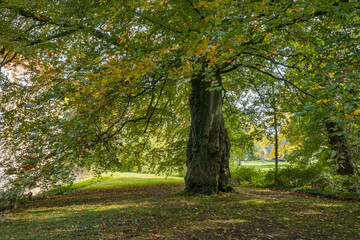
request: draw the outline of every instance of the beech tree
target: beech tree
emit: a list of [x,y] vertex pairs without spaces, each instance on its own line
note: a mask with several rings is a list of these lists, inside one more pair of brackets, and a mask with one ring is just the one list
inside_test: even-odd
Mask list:
[[[30,74],[24,82],[7,81],[11,86],[1,101],[17,100],[17,107],[10,110],[4,107],[7,145],[17,152],[19,144],[23,144],[21,160],[16,159],[19,176],[39,176],[56,175],[53,170],[48,170],[42,175],[43,169],[54,169],[44,166],[58,165],[66,174],[66,166],[73,164],[88,165],[110,169],[122,161],[120,155],[134,156],[157,149],[169,153],[181,162],[186,138],[183,130],[190,124],[186,148],[186,191],[198,193],[213,193],[219,191],[231,191],[229,166],[230,142],[222,111],[225,94],[236,94],[239,90],[232,80],[246,76],[264,76],[263,82],[270,78],[283,83],[287,88],[298,91],[300,95],[317,97],[312,92],[317,83],[312,80],[329,76],[329,66],[316,65],[322,57],[323,46],[330,52],[338,48],[321,39],[334,31],[334,43],[346,37],[341,55],[353,76],[352,81],[357,81],[356,60],[353,56],[358,56],[358,45],[359,3],[350,0],[334,1],[288,1],[276,0],[254,1],[246,0],[240,1],[220,0],[208,1],[186,0],[159,0],[115,1],[99,0],[54,1],[0,0],[2,63],[22,63]],[[43,113],[34,118],[30,112]],[[187,103],[190,109],[190,114],[184,110]],[[357,111],[357,105],[351,108],[351,112]],[[176,134],[162,134],[174,130]],[[339,71],[332,67],[331,74]],[[27,141],[30,132],[33,140]]]

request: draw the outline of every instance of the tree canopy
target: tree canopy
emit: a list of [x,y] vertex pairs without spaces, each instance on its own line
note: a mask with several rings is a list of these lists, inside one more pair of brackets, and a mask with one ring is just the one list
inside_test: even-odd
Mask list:
[[[168,172],[181,169],[186,162],[188,170],[187,187],[189,191],[210,192],[224,189],[230,182],[228,167],[231,140],[242,139],[233,145],[245,147],[251,139],[259,135],[258,129],[262,108],[259,103],[247,104],[258,93],[265,98],[262,103],[271,103],[273,110],[286,116],[288,136],[294,143],[299,141],[297,150],[306,158],[323,155],[323,159],[333,159],[332,165],[342,174],[353,174],[356,168],[354,147],[359,139],[358,123],[360,112],[359,77],[359,2],[352,0],[287,1],[283,0],[243,1],[217,0],[209,1],[187,0],[141,0],[134,1],[88,0],[54,1],[0,0],[0,40],[1,68],[22,73],[15,77],[1,77],[1,125],[2,163],[7,167],[9,175],[18,176],[12,182],[21,189],[38,184],[46,186],[66,178],[74,165],[89,166],[99,170],[147,165],[159,171]],[[211,181],[191,177],[204,173]],[[222,112],[222,102],[228,129],[226,130]],[[212,185],[211,189],[203,190],[207,185]],[[255,106],[249,113],[249,106]],[[198,170],[198,174],[188,175]]]

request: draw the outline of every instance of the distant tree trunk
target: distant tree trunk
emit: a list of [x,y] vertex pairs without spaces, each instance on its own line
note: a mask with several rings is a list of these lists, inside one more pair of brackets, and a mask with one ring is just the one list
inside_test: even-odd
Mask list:
[[[192,92],[189,98],[189,103],[191,114],[191,124],[187,148],[187,160],[186,158],[187,171],[185,179],[186,186],[185,191],[195,193],[211,194],[220,191],[230,191],[234,190],[229,186],[231,177],[229,168],[230,146],[230,142],[223,117],[222,108],[222,90],[209,90],[212,82],[206,81],[201,77],[197,77],[191,80]],[[220,87],[222,85],[220,72],[216,72],[216,80]]]
[[274,120],[275,136],[275,170],[277,174],[278,171],[278,127],[277,116],[276,109],[274,109]]
[[329,141],[331,148],[335,153],[334,159],[336,164],[338,165],[337,172],[340,175],[350,175],[354,174],[354,168],[351,163],[351,156],[349,147],[347,143],[345,135],[340,134],[336,134],[343,132],[343,129],[337,124],[333,122],[327,122],[326,124],[326,128],[329,135]]
[[274,128],[274,136],[275,154],[275,184],[277,185],[279,184],[278,171],[278,164],[279,160],[278,153],[278,145],[279,147],[278,138],[278,123],[277,106],[276,108],[277,104],[275,93],[274,85],[271,86],[272,98],[271,107],[273,112]]

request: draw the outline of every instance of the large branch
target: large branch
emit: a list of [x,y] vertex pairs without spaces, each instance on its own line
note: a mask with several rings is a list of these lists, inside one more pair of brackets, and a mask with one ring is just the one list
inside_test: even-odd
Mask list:
[[313,98],[317,99],[315,96],[303,90],[299,87],[290,81],[284,78],[278,77],[271,73],[264,71],[259,68],[255,66],[248,65],[242,64],[237,64],[235,65],[229,69],[220,72],[223,74],[223,73],[227,73],[235,70],[239,68],[240,67],[245,67],[253,69],[274,79],[282,81],[289,84],[301,92],[307,95],[312,97]]
[[283,81],[289,84],[301,92],[307,95],[312,97],[313,98],[318,99],[315,96],[303,90],[296,85],[290,81],[284,78],[281,78],[277,77],[271,73],[264,71],[259,68],[254,66],[244,65],[242,66],[247,67],[253,69],[254,69],[259,72],[271,77],[272,78],[278,80]]
[[[40,14],[36,14],[21,7],[17,7],[11,6],[13,7],[5,7],[6,9],[16,11],[20,16],[34,20],[42,24],[40,25],[49,24],[64,28],[62,32],[56,34],[45,38],[40,38],[36,40],[31,41],[24,38],[20,38],[14,39],[15,41],[22,40],[27,40],[29,43],[25,46],[30,46],[42,43],[58,38],[68,36],[78,31],[78,30],[89,29],[92,34],[97,38],[104,39],[108,42],[114,45],[120,45],[118,40],[98,30],[94,29],[95,28],[90,29],[84,25],[80,24],[72,24],[68,22],[62,21],[57,21],[47,16]],[[0,0],[0,4],[2,3]],[[36,26],[38,25],[33,25]]]

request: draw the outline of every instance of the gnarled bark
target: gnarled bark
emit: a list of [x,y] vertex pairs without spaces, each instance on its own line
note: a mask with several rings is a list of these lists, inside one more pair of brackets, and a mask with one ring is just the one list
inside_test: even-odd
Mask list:
[[[192,92],[189,98],[189,103],[191,114],[191,125],[189,134],[189,138],[187,146],[187,173],[185,178],[186,188],[186,192],[210,194],[220,191],[233,191],[229,183],[231,178],[229,169],[230,143],[223,116],[222,109],[222,90],[210,90],[211,84],[209,81],[205,81],[202,77],[197,77],[191,80]],[[221,87],[221,79],[219,71],[216,75],[217,82]]]

